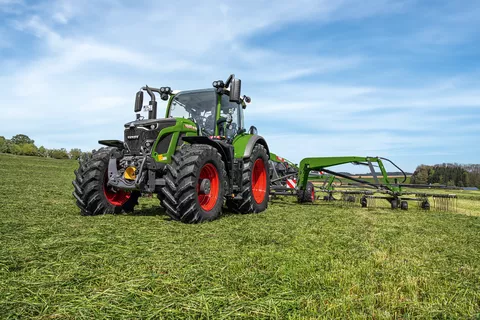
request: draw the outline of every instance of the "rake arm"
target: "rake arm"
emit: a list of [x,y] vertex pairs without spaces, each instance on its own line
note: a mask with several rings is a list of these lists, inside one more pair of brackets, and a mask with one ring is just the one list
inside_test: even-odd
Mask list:
[[[401,193],[401,186],[397,184],[392,184],[389,180],[387,172],[383,164],[382,159],[391,162],[390,160],[378,157],[368,157],[346,156],[344,157],[325,157],[305,158],[300,162],[299,171],[299,178],[298,185],[299,189],[304,190],[307,184],[310,171],[314,170],[319,171],[324,171],[328,173],[368,185],[369,185],[378,189],[385,189],[395,193]],[[347,163],[368,165],[371,171],[376,183],[373,184],[369,182],[331,171],[325,168],[345,164]],[[374,169],[373,163],[376,163],[381,172],[381,177],[378,177]]]

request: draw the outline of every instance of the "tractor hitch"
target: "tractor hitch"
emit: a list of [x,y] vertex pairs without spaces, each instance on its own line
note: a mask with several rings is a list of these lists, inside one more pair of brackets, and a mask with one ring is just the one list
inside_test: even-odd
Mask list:
[[[142,174],[143,165],[145,161],[145,157],[139,170],[135,170],[135,179],[131,174],[127,174],[128,178],[125,178],[123,174],[119,174],[117,166],[117,158],[112,155],[109,161],[108,168],[108,185],[121,189],[128,190],[136,190],[140,189],[140,182],[143,178],[145,174]],[[128,168],[133,168],[132,166]]]
[[112,153],[108,164],[108,180],[107,184],[116,188],[129,191],[138,190],[149,193],[157,192],[157,187],[165,186],[165,179],[161,178],[156,178],[155,171],[150,169],[149,168],[148,162],[153,160],[148,156],[144,156],[139,167],[137,168],[133,166],[128,166],[123,174],[119,173],[117,166],[117,160],[122,158],[122,154],[119,152],[116,153]]

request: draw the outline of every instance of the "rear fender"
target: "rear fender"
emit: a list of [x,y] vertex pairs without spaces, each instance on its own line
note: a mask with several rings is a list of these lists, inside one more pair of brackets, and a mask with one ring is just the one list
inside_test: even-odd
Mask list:
[[264,146],[267,152],[268,157],[270,155],[270,151],[265,139],[262,136],[249,134],[243,134],[236,137],[233,142],[235,158],[241,158],[245,159],[250,157],[256,144],[260,144]]
[[182,140],[191,144],[203,144],[211,146],[218,150],[221,155],[224,162],[227,170],[227,174],[230,176],[232,172],[233,164],[233,155],[230,147],[227,146],[218,141],[213,140],[205,136],[191,136],[185,137]]

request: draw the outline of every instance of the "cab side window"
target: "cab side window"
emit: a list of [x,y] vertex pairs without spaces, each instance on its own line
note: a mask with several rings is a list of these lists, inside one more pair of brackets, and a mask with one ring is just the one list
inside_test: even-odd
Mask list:
[[219,126],[219,132],[223,131],[223,135],[232,140],[238,132],[242,127],[241,105],[234,102],[230,102],[228,95],[222,95],[220,117]]

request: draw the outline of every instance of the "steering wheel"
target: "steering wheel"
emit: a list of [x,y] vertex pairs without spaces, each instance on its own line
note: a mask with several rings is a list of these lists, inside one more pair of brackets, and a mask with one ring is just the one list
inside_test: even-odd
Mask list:
[[215,129],[215,123],[213,115],[210,115],[205,118],[204,119],[204,125],[202,129],[202,131],[206,133],[208,135],[214,135]]

